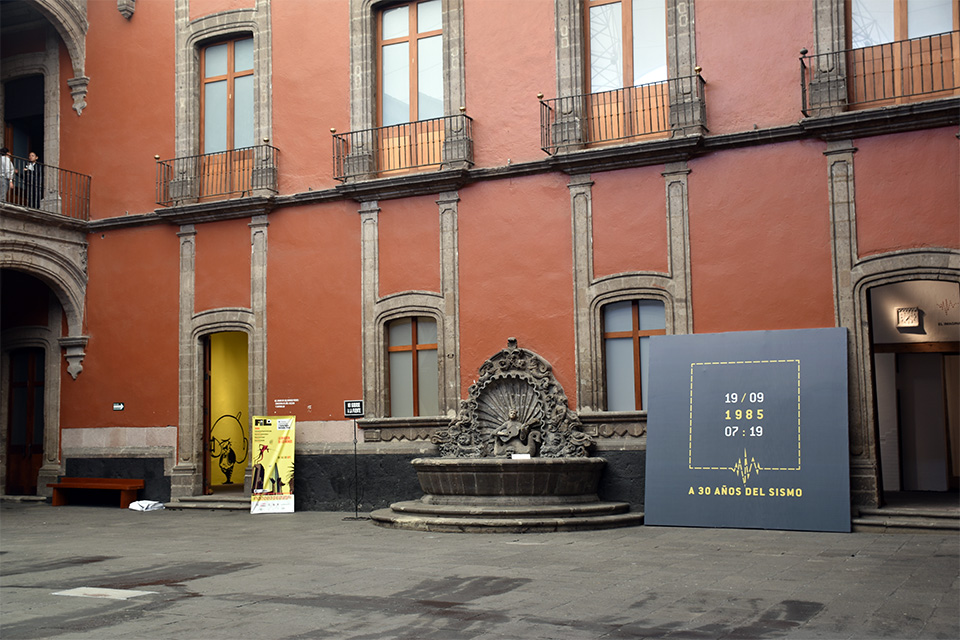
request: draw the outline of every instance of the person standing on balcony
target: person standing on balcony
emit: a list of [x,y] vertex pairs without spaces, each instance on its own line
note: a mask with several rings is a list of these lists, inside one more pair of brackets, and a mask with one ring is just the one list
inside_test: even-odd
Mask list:
[[39,163],[37,154],[31,151],[28,155],[28,162],[23,168],[23,179],[26,192],[27,206],[35,209],[39,209],[42,196],[42,165]]
[[2,181],[2,187],[0,187],[0,202],[6,202],[9,190],[13,188],[13,178],[16,172],[11,157],[11,153],[7,147],[2,147],[0,150],[0,181]]

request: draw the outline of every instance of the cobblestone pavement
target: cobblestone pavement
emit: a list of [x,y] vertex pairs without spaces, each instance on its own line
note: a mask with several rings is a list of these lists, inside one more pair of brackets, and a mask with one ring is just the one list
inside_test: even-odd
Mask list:
[[[440,534],[382,529],[365,520],[345,519],[355,514],[319,512],[273,515],[218,511],[136,511],[99,507],[6,503],[0,505],[0,634],[6,640],[33,638],[91,638],[264,639],[327,638],[495,639],[514,638],[960,638],[960,540],[956,535],[848,534],[718,529],[638,527],[589,532],[530,534]],[[85,588],[106,597],[72,597],[62,593]]]

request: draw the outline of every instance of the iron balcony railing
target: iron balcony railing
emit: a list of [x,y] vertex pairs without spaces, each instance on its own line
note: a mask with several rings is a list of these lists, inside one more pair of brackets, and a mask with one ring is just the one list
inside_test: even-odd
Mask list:
[[854,49],[808,55],[806,48],[800,52],[801,73],[802,111],[806,117],[849,108],[872,107],[957,95],[960,91],[960,30]]
[[90,218],[91,177],[83,174],[38,162],[32,163],[23,158],[12,156],[11,158],[15,171],[11,186],[9,181],[0,185],[6,192],[6,202],[14,205],[64,216],[69,218],[86,221]]
[[240,197],[265,193],[277,193],[278,162],[279,150],[271,145],[258,145],[225,151],[163,160],[157,158],[156,203],[162,206],[193,203],[208,200],[223,199],[230,196]]
[[472,119],[465,114],[461,114],[401,124],[341,133],[333,133],[334,178],[341,181],[361,177],[381,177],[390,173],[423,168],[473,164],[473,148]]
[[672,78],[664,81],[639,85],[622,89],[550,99],[540,99],[541,148],[548,154],[553,154],[562,149],[593,144],[657,137],[694,130],[699,132],[705,124],[704,80],[697,69],[697,75]]

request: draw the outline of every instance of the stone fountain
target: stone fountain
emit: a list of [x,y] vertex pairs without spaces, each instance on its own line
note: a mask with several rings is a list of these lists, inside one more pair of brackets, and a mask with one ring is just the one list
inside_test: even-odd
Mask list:
[[518,347],[515,337],[508,340],[508,346],[481,365],[478,380],[470,387],[468,400],[461,401],[458,417],[432,437],[440,455],[434,458],[419,458],[412,461],[425,495],[421,499],[394,503],[390,508],[374,511],[370,516],[379,526],[444,532],[522,532],[595,529],[642,524],[643,513],[630,513],[628,503],[600,501],[597,490],[605,460],[588,456],[594,439],[583,431],[578,415],[568,408],[566,396],[553,374],[549,363],[533,352]]

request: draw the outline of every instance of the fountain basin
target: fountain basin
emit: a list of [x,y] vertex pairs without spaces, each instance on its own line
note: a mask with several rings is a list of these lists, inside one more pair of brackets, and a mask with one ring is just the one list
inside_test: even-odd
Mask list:
[[419,458],[411,461],[425,495],[420,501],[429,504],[472,504],[527,505],[589,502],[598,500],[597,489],[605,461],[601,458],[536,458],[524,459],[490,458],[465,459],[455,458]]

